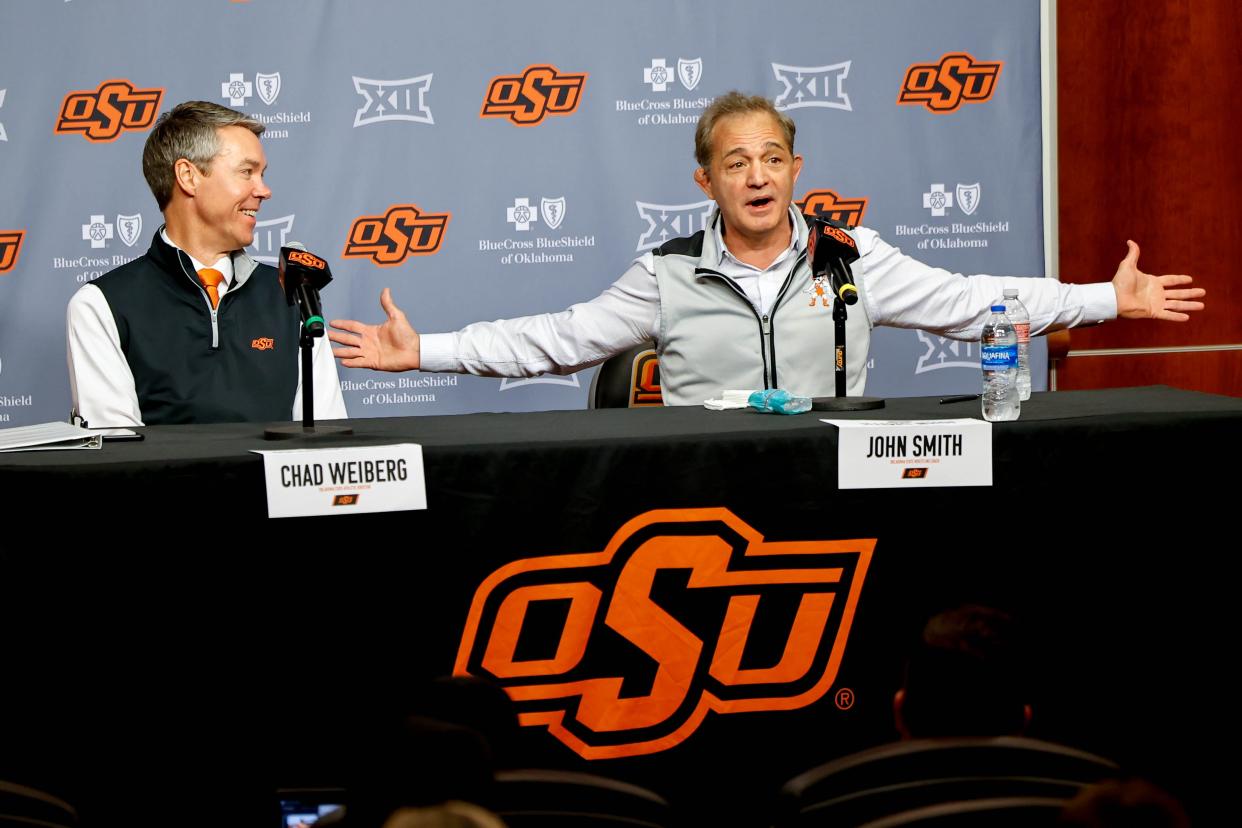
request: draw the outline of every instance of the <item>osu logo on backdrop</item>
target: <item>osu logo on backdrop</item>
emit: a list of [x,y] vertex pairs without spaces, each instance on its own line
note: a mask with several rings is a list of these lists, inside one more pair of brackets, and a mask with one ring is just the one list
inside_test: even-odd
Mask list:
[[876,539],[770,542],[725,508],[646,511],[620,528],[602,552],[531,558],[511,562],[487,576],[474,595],[455,664],[455,674],[487,675],[500,682],[517,705],[522,726],[540,726],[585,759],[601,759],[649,754],[669,749],[690,737],[711,710],[719,714],[799,709],[821,699],[835,681]]
[[24,230],[0,230],[0,274],[7,273],[14,268],[19,258],[21,245],[24,238]]
[[164,92],[164,88],[138,89],[126,79],[105,80],[95,91],[81,90],[68,93],[64,99],[54,131],[58,134],[80,134],[91,142],[112,142],[124,131],[144,130],[150,127],[155,121]]
[[857,227],[861,222],[868,202],[868,198],[850,199],[843,199],[835,191],[828,189],[808,191],[801,200],[794,202],[799,210],[807,216],[827,218],[843,224],[850,228]]
[[943,56],[938,63],[910,65],[907,72],[897,102],[901,104],[925,105],[930,111],[942,114],[957,111],[963,103],[984,103],[992,97],[1004,62],[979,62],[967,53],[950,53]]
[[480,117],[501,117],[510,119],[517,126],[534,126],[541,123],[547,115],[570,115],[578,108],[587,73],[561,73],[556,67],[549,64],[538,64],[527,67],[520,75],[494,77],[491,81],[480,112]]
[[385,214],[378,216],[361,216],[352,223],[342,257],[347,258],[370,258],[379,266],[398,266],[412,255],[428,255],[436,253],[441,245],[446,226],[451,218],[451,213],[432,214],[422,212],[415,204],[392,205]]

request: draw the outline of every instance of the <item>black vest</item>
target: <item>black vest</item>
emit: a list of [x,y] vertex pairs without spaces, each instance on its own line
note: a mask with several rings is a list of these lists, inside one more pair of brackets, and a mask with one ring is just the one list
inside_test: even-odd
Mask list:
[[144,424],[289,421],[299,380],[298,345],[300,323],[297,308],[287,305],[275,268],[254,262],[242,252],[234,253],[235,276],[232,288],[221,297],[213,330],[211,305],[187,255],[166,243],[158,231],[147,254],[102,276],[93,283],[103,292],[117,325],[122,349],[133,374]]

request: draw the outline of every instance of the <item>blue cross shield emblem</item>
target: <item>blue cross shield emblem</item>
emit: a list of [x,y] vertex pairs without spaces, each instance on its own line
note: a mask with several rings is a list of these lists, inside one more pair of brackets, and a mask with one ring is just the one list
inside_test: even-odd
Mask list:
[[979,182],[971,185],[966,185],[958,183],[955,189],[957,205],[962,212],[967,215],[973,214],[977,208],[981,195],[981,186]]
[[565,197],[555,199],[541,198],[540,208],[540,212],[544,219],[546,225],[551,229],[557,229],[560,225],[563,219],[565,212]]
[[142,225],[142,218],[140,214],[130,215],[121,215],[117,214],[116,223],[117,233],[126,246],[132,247],[140,237]]
[[699,82],[702,72],[702,58],[691,60],[679,59],[677,69],[679,78],[684,87],[688,90],[694,90]]
[[256,74],[256,83],[258,95],[265,105],[271,105],[277,98],[279,94],[281,86],[281,77],[279,72],[272,74],[264,74],[260,73]]

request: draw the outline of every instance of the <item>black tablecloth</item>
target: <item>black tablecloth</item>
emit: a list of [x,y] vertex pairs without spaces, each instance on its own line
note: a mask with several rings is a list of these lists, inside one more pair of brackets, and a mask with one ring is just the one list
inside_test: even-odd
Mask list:
[[[151,426],[140,443],[107,444],[102,450],[0,456],[0,486],[5,504],[3,603],[6,633],[0,764],[85,784],[134,772],[251,775],[275,783],[331,782],[332,757],[360,718],[401,703],[416,682],[463,664],[480,673],[483,644],[459,657],[472,605],[490,579],[521,586],[583,580],[575,571],[519,583],[497,575],[514,561],[601,552],[629,521],[659,510],[721,510],[768,543],[876,540],[864,578],[856,549],[842,565],[843,580],[860,586],[831,686],[811,704],[763,712],[712,712],[667,750],[587,761],[540,725],[522,728],[527,763],[585,769],[635,781],[679,798],[745,814],[782,780],[813,764],[892,737],[891,694],[900,684],[903,651],[930,613],[969,601],[1013,611],[1032,637],[1033,734],[1095,749],[1179,783],[1193,776],[1190,766],[1230,644],[1224,565],[1233,555],[1231,474],[1241,456],[1242,400],[1157,388],[1034,395],[1018,421],[993,425],[994,487],[893,490],[837,490],[837,431],[814,416],[778,417],[737,410],[657,409],[356,420],[354,437],[314,445],[422,445],[429,507],[422,512],[267,520],[260,449],[293,447],[263,442],[261,425]],[[662,571],[649,592],[653,601],[706,643],[692,692],[717,690],[707,668],[733,588],[695,591],[688,569]],[[589,648],[566,678],[622,677],[622,699],[649,693],[657,664],[602,625],[616,572],[600,575],[603,596]],[[529,618],[513,658],[554,659],[569,599]],[[832,416],[899,419],[978,416],[978,401],[941,405],[934,399],[893,399],[882,412]],[[801,592],[792,588],[755,618],[757,647],[768,651],[790,628]],[[778,651],[742,654],[741,668],[771,667]],[[486,639],[502,595],[498,591],[475,632]],[[847,598],[844,586],[834,602],[828,630],[838,629]],[[121,740],[139,759],[114,760]],[[614,733],[600,738],[609,744],[639,740]]]

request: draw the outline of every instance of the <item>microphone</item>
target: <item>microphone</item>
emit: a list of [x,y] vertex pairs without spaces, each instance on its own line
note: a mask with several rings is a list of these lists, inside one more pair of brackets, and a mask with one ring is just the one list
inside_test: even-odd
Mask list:
[[855,241],[845,231],[846,225],[817,216],[813,221],[808,240],[808,254],[814,279],[829,279],[833,294],[847,305],[855,304],[858,299],[858,292],[849,264],[860,257]]
[[298,306],[305,335],[313,337],[323,337],[325,330],[325,323],[322,314],[319,291],[331,281],[332,277],[326,260],[308,252],[305,246],[297,241],[281,247],[279,259],[279,277],[288,304]]

